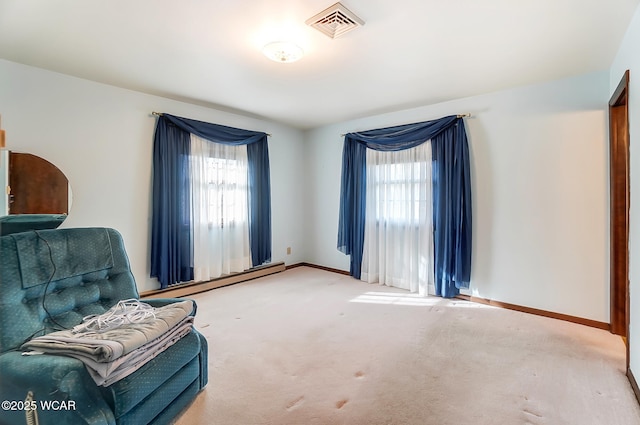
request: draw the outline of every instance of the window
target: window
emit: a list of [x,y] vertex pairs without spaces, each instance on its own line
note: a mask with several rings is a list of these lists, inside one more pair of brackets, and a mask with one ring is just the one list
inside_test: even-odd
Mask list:
[[431,142],[426,142],[414,148],[393,152],[366,150],[366,176],[367,180],[364,246],[361,266],[361,279],[371,283],[375,282],[408,290],[426,295],[432,282],[433,243],[431,183]]
[[247,221],[247,204],[248,190],[246,165],[241,164],[239,160],[216,157],[209,157],[206,161],[206,167],[208,199],[208,210],[206,214],[210,226],[217,226],[222,228],[226,226],[234,226]]
[[194,280],[201,281],[249,269],[252,264],[249,237],[248,194],[248,163],[246,146],[225,145],[207,141],[192,134],[191,139],[190,173],[191,179],[191,228],[193,244],[193,259]]
[[431,209],[431,165],[430,144],[426,143],[415,148],[402,151],[390,152],[367,150],[367,191],[368,195],[367,212],[371,219],[387,224],[404,225],[418,225],[424,218],[424,214]]
[[371,180],[374,184],[372,191],[379,193],[372,212],[378,220],[398,224],[409,224],[418,225],[420,212],[425,210],[428,200],[424,193],[424,186],[419,183],[425,180],[430,180],[430,175],[426,177],[427,169],[430,174],[430,168],[425,161],[406,163],[394,163],[374,164],[368,171],[372,176]]

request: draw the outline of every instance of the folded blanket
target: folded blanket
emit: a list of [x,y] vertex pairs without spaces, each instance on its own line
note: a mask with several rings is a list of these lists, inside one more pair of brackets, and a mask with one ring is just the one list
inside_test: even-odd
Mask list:
[[117,381],[131,374],[156,357],[172,345],[188,334],[192,329],[193,317],[189,316],[180,324],[156,340],[144,345],[124,356],[112,362],[104,363],[95,362],[88,358],[72,355],[85,363],[85,366],[97,385],[108,386]]
[[158,338],[190,315],[193,310],[193,301],[185,300],[154,309],[154,316],[140,323],[132,323],[103,331],[79,332],[68,330],[53,332],[46,335],[34,338],[22,345],[22,349],[39,351],[52,354],[76,354],[93,360],[97,362],[111,362]]
[[[82,324],[71,330],[59,331],[35,338],[23,344],[22,348],[40,353],[63,355],[75,358],[83,362],[97,385],[107,386],[131,374],[189,333],[193,326],[194,317],[190,315],[193,310],[193,301],[187,300],[156,308],[135,301],[140,305],[144,305],[146,312],[151,309],[151,314],[146,315],[141,321],[132,322],[122,319],[113,327],[114,312],[119,308],[119,304],[103,315],[89,318]],[[102,319],[107,319],[108,326],[103,330],[99,330]]]
[[97,362],[93,359],[76,353],[70,353],[69,356],[77,358],[81,360],[90,367],[100,376],[104,378],[112,374],[123,365],[131,363],[151,352],[158,350],[162,348],[166,348],[165,344],[177,336],[182,337],[190,332],[192,328],[193,317],[187,317],[182,322],[160,337],[113,361],[109,362]]

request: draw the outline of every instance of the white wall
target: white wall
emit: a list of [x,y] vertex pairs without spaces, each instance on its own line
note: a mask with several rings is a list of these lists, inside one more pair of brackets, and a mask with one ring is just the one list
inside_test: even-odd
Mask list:
[[[303,261],[348,270],[348,258],[336,250],[342,142],[341,133],[431,119],[462,112],[471,112],[473,117],[466,120],[471,152],[474,199],[474,249],[471,292],[481,297],[608,322],[608,210],[606,135],[606,103],[609,93],[609,73],[598,73],[331,125],[304,133],[279,124],[139,93],[0,60],[0,106],[9,149],[37,154],[57,165],[67,174],[73,188],[74,204],[65,227],[110,226],[122,231],[140,291],[156,288],[156,281],[149,278],[149,240],[152,137],[156,120],[148,114],[155,110],[226,125],[269,132],[272,182],[274,260],[292,264]],[[285,255],[290,245],[293,255]]]
[[627,68],[630,72],[629,93],[630,156],[630,231],[629,245],[630,267],[629,273],[630,283],[630,367],[636,379],[640,379],[640,258],[638,254],[640,250],[640,132],[640,62],[639,45],[640,47],[640,7],[638,7],[632,20],[611,68],[609,92],[610,98]]
[[[68,176],[73,192],[73,207],[64,227],[108,226],[119,230],[123,235],[139,290],[144,291],[157,288],[157,280],[149,278],[151,160],[155,119],[149,113],[159,111],[220,124],[270,133],[269,144],[271,162],[272,202],[273,261],[285,261],[290,264],[304,261],[303,217],[298,210],[305,189],[300,176],[304,174],[302,132],[279,124],[109,86],[6,61],[0,59],[0,112],[8,149],[36,154],[58,166]],[[286,247],[292,247],[292,255],[286,256]]]
[[466,119],[472,166],[473,206],[473,250],[471,284],[472,293],[481,297],[605,322],[609,321],[608,276],[608,183],[606,112],[608,96],[608,71],[571,78],[387,114],[364,118],[327,126],[307,132],[307,151],[310,185],[307,202],[310,206],[310,221],[315,224],[309,235],[309,262],[348,271],[349,259],[336,250],[343,133],[434,119],[453,114],[469,112],[474,116]]

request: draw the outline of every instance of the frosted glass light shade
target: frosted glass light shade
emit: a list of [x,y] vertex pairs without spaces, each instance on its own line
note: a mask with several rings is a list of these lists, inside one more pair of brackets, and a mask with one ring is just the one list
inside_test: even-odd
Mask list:
[[264,46],[262,50],[265,56],[274,61],[282,63],[290,63],[299,60],[303,55],[303,49],[291,42],[273,42]]

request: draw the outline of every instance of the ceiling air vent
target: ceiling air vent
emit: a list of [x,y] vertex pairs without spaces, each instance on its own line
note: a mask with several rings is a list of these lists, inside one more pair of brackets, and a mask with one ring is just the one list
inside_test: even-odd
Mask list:
[[307,24],[317,29],[331,38],[335,38],[344,34],[345,33],[358,27],[364,25],[364,21],[359,18],[340,3],[337,3],[314,16],[306,21]]

